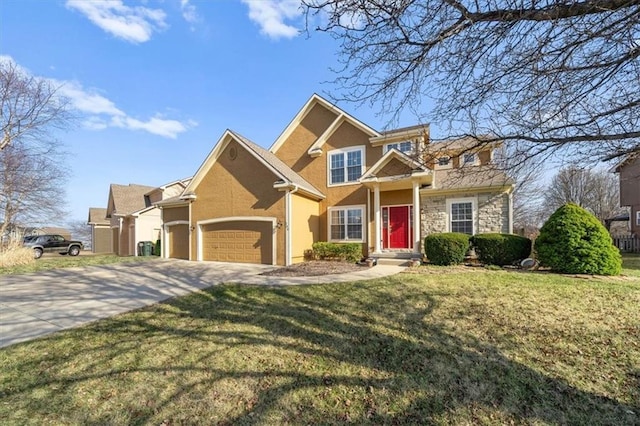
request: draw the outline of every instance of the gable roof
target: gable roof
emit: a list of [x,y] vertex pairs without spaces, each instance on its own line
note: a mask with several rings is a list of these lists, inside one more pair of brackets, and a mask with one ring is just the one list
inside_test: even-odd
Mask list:
[[311,146],[308,151],[309,153],[321,147],[342,123],[347,122],[366,133],[371,137],[380,136],[379,132],[347,113],[335,105],[318,95],[314,93],[272,145],[269,149],[270,152],[275,153],[289,137],[294,130],[312,109],[316,105],[318,104],[333,112],[337,115],[335,120],[317,140]]
[[378,173],[390,162],[395,159],[403,163],[413,171],[418,172],[425,172],[425,168],[417,161],[406,154],[396,149],[391,149],[383,156],[361,176],[360,180],[364,181],[376,178]]
[[637,159],[640,158],[640,153],[633,153],[627,155],[620,160],[617,164],[610,169],[610,172],[619,173],[623,167],[624,168],[627,165],[633,162]]
[[109,205],[107,212],[108,217],[114,214],[121,216],[125,216],[148,207],[145,201],[145,195],[149,192],[155,189],[155,187],[133,184],[126,185],[114,184],[110,185]]
[[202,180],[209,170],[217,160],[228,143],[233,139],[242,146],[251,154],[282,180],[281,184],[286,184],[294,185],[304,192],[319,199],[325,198],[324,194],[295,172],[271,152],[261,147],[245,137],[231,130],[227,129],[218,141],[211,152],[202,164],[192,179],[183,192],[182,198],[188,197]]
[[93,208],[89,208],[88,220],[87,224],[102,225],[108,225],[109,221],[107,218],[107,208]]

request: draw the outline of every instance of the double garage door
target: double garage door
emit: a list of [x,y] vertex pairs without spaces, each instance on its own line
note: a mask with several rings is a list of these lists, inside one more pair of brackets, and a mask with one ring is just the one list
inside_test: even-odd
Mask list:
[[202,260],[215,261],[249,263],[273,264],[273,236],[272,223],[268,221],[230,221],[226,222],[219,222],[202,226]]

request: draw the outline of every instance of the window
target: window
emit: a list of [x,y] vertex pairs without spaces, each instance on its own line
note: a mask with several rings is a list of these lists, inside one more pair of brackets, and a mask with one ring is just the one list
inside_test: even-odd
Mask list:
[[640,211],[637,211],[636,214],[636,225],[639,226],[640,226]]
[[328,156],[329,160],[329,184],[331,185],[348,183],[353,182],[357,182],[362,174],[363,165],[364,149],[362,146],[357,148],[348,150],[341,150],[331,151]]
[[364,207],[335,207],[330,209],[329,219],[330,237],[330,241],[363,241],[363,217]]
[[449,165],[450,158],[448,157],[440,157],[438,160],[438,165],[441,166],[445,166]]
[[477,164],[477,162],[478,158],[476,153],[466,153],[463,155],[462,164],[465,165],[473,165]]
[[475,231],[474,226],[476,205],[475,207],[475,199],[471,198],[464,199],[447,200],[447,208],[449,216],[449,232],[458,232],[473,235]]
[[385,145],[384,148],[384,153],[386,153],[392,149],[395,149],[404,153],[412,153],[413,151],[413,143],[410,141],[404,141],[402,142],[390,143]]

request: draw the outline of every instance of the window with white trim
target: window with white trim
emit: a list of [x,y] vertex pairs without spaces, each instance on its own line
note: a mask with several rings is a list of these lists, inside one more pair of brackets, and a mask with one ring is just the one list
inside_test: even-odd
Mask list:
[[346,150],[340,150],[330,151],[328,155],[329,167],[329,185],[343,184],[346,183],[357,182],[361,176],[363,171],[364,157],[364,148],[362,147]]
[[636,214],[636,225],[639,226],[640,226],[640,211],[637,211]]
[[409,154],[413,152],[414,151],[413,142],[411,141],[403,141],[401,142],[389,143],[384,145],[384,153],[386,153],[392,149],[395,149],[404,153]]
[[331,241],[363,241],[363,225],[364,207],[334,207],[329,209],[329,236]]
[[447,200],[447,207],[449,219],[449,231],[462,233],[472,235],[476,232],[474,227],[476,210],[475,203],[475,199],[471,198],[467,198],[465,199],[461,199]]
[[476,165],[478,162],[478,157],[476,153],[465,153],[466,154],[463,154],[462,163],[463,167],[465,165]]

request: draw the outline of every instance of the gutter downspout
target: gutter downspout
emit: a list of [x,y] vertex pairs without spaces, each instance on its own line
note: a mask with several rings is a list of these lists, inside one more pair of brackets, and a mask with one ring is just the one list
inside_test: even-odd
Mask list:
[[299,185],[292,184],[293,189],[288,189],[285,195],[285,262],[285,266],[290,266],[292,263],[292,232],[291,228],[292,214],[292,199],[291,195],[296,193],[299,189]]

